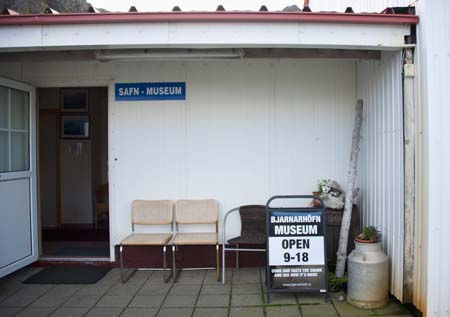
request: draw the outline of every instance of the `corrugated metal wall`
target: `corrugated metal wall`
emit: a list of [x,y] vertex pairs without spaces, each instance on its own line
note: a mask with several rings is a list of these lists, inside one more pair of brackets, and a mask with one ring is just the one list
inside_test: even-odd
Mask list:
[[450,230],[450,214],[449,210],[450,202],[450,123],[450,23],[450,4],[448,0],[439,0],[427,1],[419,0],[417,7],[417,11],[420,16],[420,22],[418,30],[418,47],[416,59],[418,66],[417,82],[420,93],[418,97],[420,112],[423,118],[421,152],[421,159],[423,163],[421,167],[422,177],[419,184],[422,194],[418,211],[418,252],[416,262],[416,267],[414,303],[427,316],[450,316],[450,246],[449,242]]
[[403,263],[404,249],[403,245],[404,221],[404,171],[403,148],[403,111],[402,88],[402,63],[401,52],[385,54],[382,61],[363,61],[358,64],[357,79],[357,86],[358,97],[364,99],[364,117],[361,153],[361,161],[362,217],[364,226],[373,225],[382,231],[383,246],[390,259],[390,292],[401,301],[403,292]]

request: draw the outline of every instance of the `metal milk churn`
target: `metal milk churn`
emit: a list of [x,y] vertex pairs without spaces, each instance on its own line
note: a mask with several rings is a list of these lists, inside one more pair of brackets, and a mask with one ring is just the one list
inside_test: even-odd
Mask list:
[[383,252],[381,242],[373,243],[360,243],[355,240],[355,248],[348,257],[348,288],[347,301],[351,304],[363,308],[380,308],[386,305],[388,301],[388,291],[389,275],[388,256]]

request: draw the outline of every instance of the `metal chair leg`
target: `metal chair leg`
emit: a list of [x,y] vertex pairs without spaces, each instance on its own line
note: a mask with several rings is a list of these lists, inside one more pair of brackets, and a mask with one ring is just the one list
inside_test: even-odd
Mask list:
[[176,281],[177,276],[176,271],[176,246],[174,245],[172,245],[172,254],[173,264],[173,268],[172,275],[174,284]]
[[164,282],[168,282],[172,275],[172,273],[167,276],[167,260],[166,262],[167,247],[165,244],[163,247],[163,270]]
[[120,256],[120,271],[121,279],[122,283],[125,283],[125,279],[123,269],[124,271],[123,262],[123,247],[121,244],[119,248]]
[[220,261],[219,244],[216,244],[216,277],[218,282],[220,282]]
[[225,243],[222,243],[222,284],[225,284]]
[[137,270],[138,269],[129,269],[126,273],[124,267],[123,247],[121,244],[119,250],[120,252],[120,271],[121,279],[122,283],[126,283],[130,278]]
[[239,253],[238,248],[239,250],[239,246],[240,245],[236,244],[236,249],[235,253],[236,251],[236,257],[235,255],[236,261],[236,269],[239,269]]

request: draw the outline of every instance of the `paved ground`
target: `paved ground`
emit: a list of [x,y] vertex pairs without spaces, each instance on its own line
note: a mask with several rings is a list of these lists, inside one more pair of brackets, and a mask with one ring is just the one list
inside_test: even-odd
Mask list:
[[336,295],[331,295],[331,302],[325,303],[322,296],[288,295],[272,295],[270,306],[264,302],[263,278],[264,270],[257,268],[248,268],[227,271],[227,283],[223,285],[215,280],[215,271],[183,271],[177,283],[163,283],[161,272],[139,271],[125,284],[120,283],[118,269],[113,269],[96,284],[88,285],[27,285],[20,283],[40,269],[38,268],[26,268],[8,277],[0,280],[0,316],[62,316],[66,317],[77,316],[203,316],[207,317],[218,316],[273,316],[277,317],[304,316],[318,316],[322,317],[335,316],[413,316],[406,308],[393,300],[385,308],[376,310],[365,310],[356,308],[346,303],[341,303],[336,300]]

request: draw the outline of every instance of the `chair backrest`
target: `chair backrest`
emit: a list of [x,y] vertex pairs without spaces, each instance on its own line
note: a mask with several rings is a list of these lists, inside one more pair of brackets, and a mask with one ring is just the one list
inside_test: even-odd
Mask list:
[[131,220],[133,224],[144,225],[164,225],[171,224],[173,219],[173,202],[169,200],[135,200],[132,204]]
[[250,235],[261,235],[265,236],[266,228],[266,206],[262,205],[247,205],[239,207],[239,211],[241,219],[241,236],[244,237]]
[[218,204],[217,200],[211,199],[206,199],[204,200],[178,200],[175,204],[175,218],[177,224],[210,224],[217,223],[218,219]]

